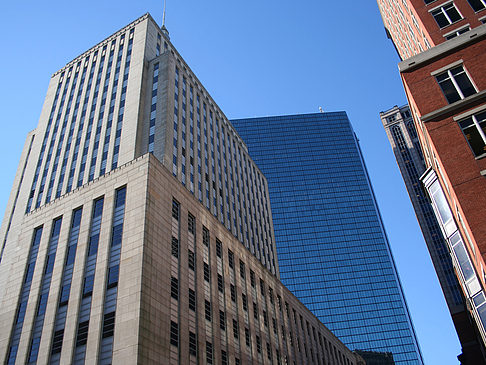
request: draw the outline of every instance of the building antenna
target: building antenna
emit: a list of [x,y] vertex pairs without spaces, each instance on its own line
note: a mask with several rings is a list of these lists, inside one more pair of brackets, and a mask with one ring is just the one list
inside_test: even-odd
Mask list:
[[161,29],[164,35],[169,39],[170,39],[168,30],[167,29],[165,26],[166,10],[166,0],[164,0],[163,16],[163,20]]
[[164,0],[163,16],[162,28],[163,27],[165,27],[165,23],[166,9],[166,0]]

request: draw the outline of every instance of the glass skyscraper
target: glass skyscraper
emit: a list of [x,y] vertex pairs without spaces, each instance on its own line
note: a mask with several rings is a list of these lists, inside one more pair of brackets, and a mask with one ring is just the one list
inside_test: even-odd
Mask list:
[[281,280],[319,319],[351,349],[388,353],[392,353],[395,364],[423,364],[422,358],[384,228],[357,139],[345,112],[311,114],[242,119],[231,121],[247,145],[250,154],[268,180]]

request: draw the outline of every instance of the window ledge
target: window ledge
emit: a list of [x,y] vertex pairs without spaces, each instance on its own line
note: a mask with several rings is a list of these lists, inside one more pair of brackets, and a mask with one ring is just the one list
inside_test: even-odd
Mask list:
[[[483,154],[475,157],[476,160],[480,160],[484,158],[486,158],[486,153]],[[483,176],[486,175],[486,170],[482,170],[481,173]]]
[[477,93],[466,98],[445,106],[421,117],[422,122],[427,122],[432,120],[450,113],[460,108],[466,107],[470,104],[483,99],[486,98],[486,90]]

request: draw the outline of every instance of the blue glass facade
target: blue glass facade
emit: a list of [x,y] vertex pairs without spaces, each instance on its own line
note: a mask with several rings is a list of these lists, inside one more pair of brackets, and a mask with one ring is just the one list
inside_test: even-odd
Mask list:
[[351,349],[355,349],[392,353],[395,364],[423,364],[422,359],[382,222],[356,137],[345,112],[311,114],[244,119],[230,121],[247,144],[251,156],[268,180],[281,280],[321,321]]

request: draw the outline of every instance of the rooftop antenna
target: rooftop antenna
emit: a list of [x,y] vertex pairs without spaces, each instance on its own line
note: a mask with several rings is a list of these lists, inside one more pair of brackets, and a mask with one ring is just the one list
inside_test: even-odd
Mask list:
[[163,16],[163,20],[161,29],[164,35],[169,39],[170,39],[168,30],[167,29],[165,26],[166,8],[166,0],[164,0]]
[[319,106],[319,112],[322,113],[324,112],[321,106]]

